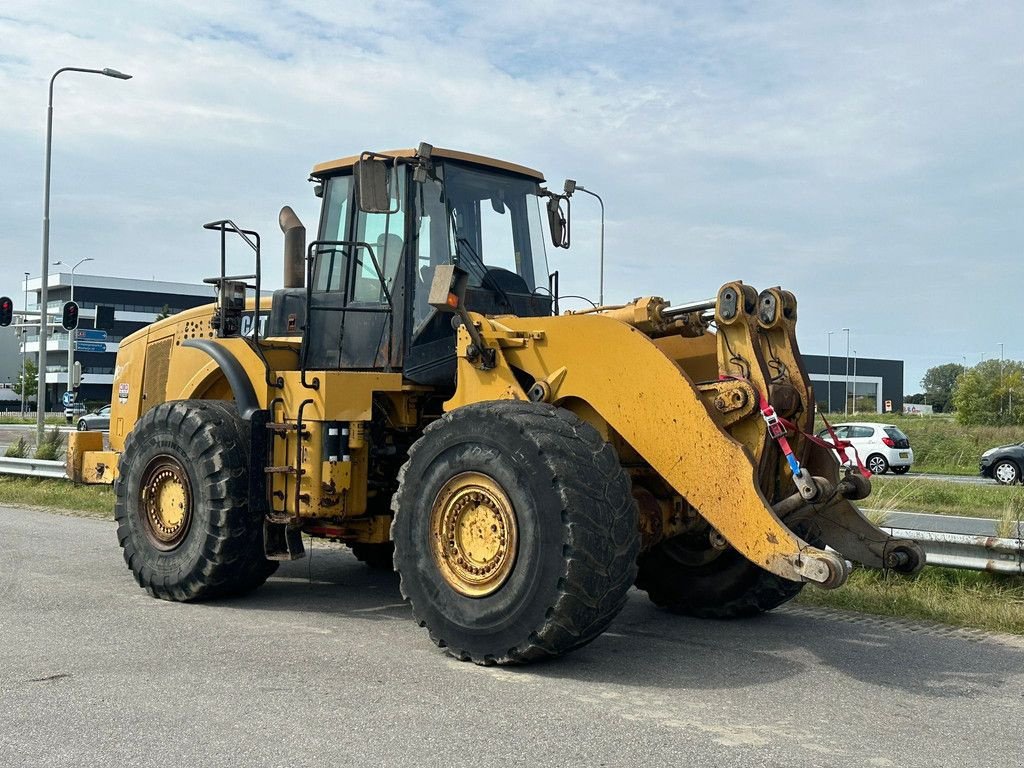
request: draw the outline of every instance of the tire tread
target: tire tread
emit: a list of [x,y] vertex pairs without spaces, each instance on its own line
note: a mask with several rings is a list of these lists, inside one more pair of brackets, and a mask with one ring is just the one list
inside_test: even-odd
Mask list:
[[[170,401],[156,406],[144,415],[128,435],[122,455],[121,470],[114,485],[117,534],[125,561],[139,585],[156,598],[177,601],[192,601],[242,594],[259,586],[276,570],[277,562],[264,559],[262,547],[262,522],[247,504],[248,488],[245,464],[248,454],[247,428],[238,416],[233,404],[221,401]],[[207,504],[207,530],[194,532],[203,537],[198,558],[187,571],[161,575],[155,572],[135,538],[129,517],[135,513],[129,507],[128,466],[147,441],[159,435],[172,435],[186,452],[202,486],[193,490],[193,502]],[[200,524],[198,517],[193,515],[192,525]],[[224,457],[232,455],[236,457],[231,463]]]
[[[408,492],[406,474],[420,448],[435,434],[461,419],[479,420],[491,429],[513,429],[533,444],[539,458],[538,471],[547,470],[562,509],[550,512],[561,515],[564,539],[562,572],[553,601],[545,610],[543,623],[503,654],[475,654],[454,646],[427,626],[432,641],[453,656],[485,665],[528,662],[561,655],[588,643],[602,633],[623,607],[636,576],[639,541],[636,504],[631,493],[631,484],[612,446],[603,441],[596,430],[568,411],[550,405],[517,401],[490,401],[461,407],[429,425],[410,451],[410,458],[399,471],[399,486],[392,507],[399,516]],[[406,588],[405,579],[397,562],[403,597],[411,602],[415,620],[422,626],[426,626]]]

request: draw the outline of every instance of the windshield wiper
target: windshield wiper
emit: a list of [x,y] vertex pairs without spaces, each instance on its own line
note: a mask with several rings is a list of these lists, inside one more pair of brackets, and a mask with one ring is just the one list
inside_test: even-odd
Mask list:
[[[489,274],[489,269],[467,239],[458,235],[458,230],[452,214],[452,230],[455,234],[456,244],[456,256],[459,261],[458,266],[466,268],[468,272],[474,268],[482,287],[488,288],[499,294],[502,301],[510,312],[513,308],[511,300],[507,292]],[[463,263],[463,254],[472,258]]]

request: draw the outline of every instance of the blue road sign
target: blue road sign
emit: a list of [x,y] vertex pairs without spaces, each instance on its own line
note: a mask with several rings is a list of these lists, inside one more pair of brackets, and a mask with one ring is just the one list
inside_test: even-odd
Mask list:
[[75,398],[75,393],[70,391],[65,391],[62,396],[62,404],[66,407],[73,405]]
[[101,342],[81,341],[75,342],[75,351],[84,352],[106,352],[106,344]]
[[76,333],[76,339],[80,340],[97,341],[106,341],[108,337],[106,330],[94,329],[79,329]]

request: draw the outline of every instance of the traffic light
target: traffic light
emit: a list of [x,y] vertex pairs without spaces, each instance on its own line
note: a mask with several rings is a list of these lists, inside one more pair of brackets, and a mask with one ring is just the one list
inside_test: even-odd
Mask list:
[[64,304],[62,316],[62,327],[67,330],[73,330],[78,327],[79,315],[79,306],[74,302],[69,301]]
[[114,307],[109,305],[97,305],[96,312],[94,328],[110,331],[114,331]]
[[13,303],[10,297],[2,296],[0,299],[0,327],[5,327],[11,325],[13,317]]

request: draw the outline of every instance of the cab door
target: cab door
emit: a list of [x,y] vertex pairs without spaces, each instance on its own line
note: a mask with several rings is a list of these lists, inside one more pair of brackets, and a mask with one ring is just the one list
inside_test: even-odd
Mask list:
[[405,168],[399,167],[392,189],[395,211],[391,213],[369,213],[360,210],[354,202],[352,176],[329,179],[319,240],[325,244],[317,247],[317,266],[311,293],[308,329],[304,342],[305,368],[328,370],[377,370],[401,367],[403,350],[406,267],[405,251],[407,210]]

